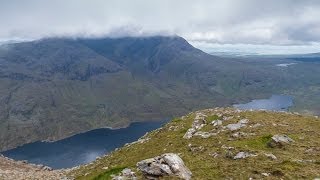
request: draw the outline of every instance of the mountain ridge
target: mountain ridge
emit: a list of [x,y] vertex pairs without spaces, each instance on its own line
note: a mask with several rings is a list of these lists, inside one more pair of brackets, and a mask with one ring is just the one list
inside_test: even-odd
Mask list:
[[[151,120],[171,117],[195,110],[215,106],[229,106],[236,103],[243,102],[258,98],[266,98],[275,93],[285,93],[300,92],[300,88],[310,86],[312,94],[319,79],[313,76],[318,73],[311,73],[312,79],[306,83],[300,73],[293,74],[291,68],[285,71],[268,62],[250,62],[239,59],[225,58],[209,55],[191,46],[187,41],[180,37],[157,37],[142,37],[83,39],[53,38],[7,45],[0,50],[0,103],[3,108],[0,111],[0,151],[39,140],[56,140],[86,131],[107,126],[114,127],[122,127],[133,121],[142,120]],[[306,64],[312,71],[317,72],[316,66]],[[317,110],[318,106],[314,105],[313,109]],[[304,108],[305,104],[299,104]]]

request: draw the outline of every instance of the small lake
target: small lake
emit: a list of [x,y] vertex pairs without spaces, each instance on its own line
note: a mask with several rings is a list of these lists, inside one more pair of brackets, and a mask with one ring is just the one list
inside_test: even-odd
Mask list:
[[288,111],[289,107],[291,107],[293,104],[293,99],[291,96],[281,95],[273,95],[268,99],[262,99],[252,100],[251,102],[244,104],[238,104],[232,105],[236,108],[240,109],[244,109],[249,110],[247,109],[259,110],[263,109],[265,110],[284,111]]
[[140,122],[132,123],[128,128],[114,129],[108,129],[106,128],[98,129],[75,135],[71,137],[54,142],[36,142],[24,145],[8,151],[2,152],[2,154],[16,160],[26,160],[31,163],[39,164],[43,164],[56,169],[73,167],[82,164],[88,163],[96,159],[96,157],[100,156],[126,144],[137,140],[147,132],[151,131],[160,127],[168,121],[155,122]]

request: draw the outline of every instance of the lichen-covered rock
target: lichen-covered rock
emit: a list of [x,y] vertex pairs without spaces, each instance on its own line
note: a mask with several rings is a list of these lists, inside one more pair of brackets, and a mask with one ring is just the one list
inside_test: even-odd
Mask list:
[[286,135],[274,135],[271,139],[271,141],[267,144],[271,147],[284,147],[284,146],[293,142],[295,141]]
[[176,176],[182,179],[188,180],[191,179],[192,174],[190,170],[186,167],[183,161],[177,154],[171,153],[168,153],[152,158],[141,161],[137,163],[138,169],[144,174],[145,178],[150,179],[156,179],[165,176]]

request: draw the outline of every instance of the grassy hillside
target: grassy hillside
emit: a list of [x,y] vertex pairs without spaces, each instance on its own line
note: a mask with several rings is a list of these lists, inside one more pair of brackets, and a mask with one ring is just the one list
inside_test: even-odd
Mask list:
[[[181,157],[186,165],[191,170],[194,179],[247,179],[252,178],[259,179],[263,178],[272,179],[312,179],[320,176],[320,136],[319,132],[320,124],[320,119],[310,116],[303,116],[295,114],[274,112],[256,111],[241,111],[228,108],[215,108],[194,112],[182,117],[174,119],[163,127],[148,134],[142,137],[140,141],[130,144],[94,161],[93,163],[71,170],[68,175],[79,179],[110,179],[112,174],[118,174],[123,168],[129,168],[137,174],[138,178],[142,178],[142,174],[136,169],[136,163],[142,160],[160,155],[164,153],[176,153]],[[189,139],[184,139],[183,137],[194,121],[195,117],[200,114],[205,117],[206,125],[200,131],[205,132],[218,133],[208,138],[203,138],[199,136],[194,136]],[[271,147],[268,145],[273,135],[286,135],[295,141],[282,147]],[[225,127],[229,124],[236,123],[242,119],[247,119],[249,123],[234,132]],[[249,157],[242,159],[232,159],[239,152],[248,152],[255,156]],[[215,126],[210,123],[218,119],[222,120],[222,125]],[[273,154],[277,159],[270,158],[266,154]]]

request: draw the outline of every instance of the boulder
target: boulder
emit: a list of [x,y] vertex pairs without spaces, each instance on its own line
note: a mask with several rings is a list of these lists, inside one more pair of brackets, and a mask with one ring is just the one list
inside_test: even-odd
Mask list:
[[167,153],[165,154],[138,162],[137,165],[138,169],[142,172],[146,179],[157,179],[161,177],[168,176],[176,176],[182,179],[188,180],[191,179],[192,174],[190,170],[186,167],[183,161],[177,154],[171,153]]
[[273,147],[284,147],[284,146],[293,142],[295,141],[286,135],[274,135],[271,139],[271,140],[268,144],[268,146]]

